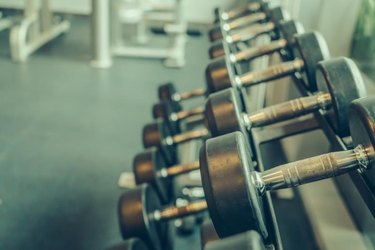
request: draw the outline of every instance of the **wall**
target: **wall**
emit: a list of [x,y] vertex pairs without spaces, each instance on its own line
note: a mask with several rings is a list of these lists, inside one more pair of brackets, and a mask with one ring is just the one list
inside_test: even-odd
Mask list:
[[[188,12],[187,13],[188,20],[192,22],[197,22],[208,23],[212,22],[213,18],[212,11],[214,7],[219,6],[228,7],[237,0],[186,0],[187,8]],[[62,12],[66,12],[80,14],[87,14],[91,12],[91,0],[51,0],[51,5],[53,9]],[[24,6],[25,0],[0,0],[0,7],[15,7],[19,8],[22,6]]]
[[[287,8],[293,12],[292,15],[302,22],[307,30],[317,30],[322,32],[327,41],[332,55],[334,56],[347,55],[350,47],[351,39],[355,24],[356,19],[361,1],[345,0],[273,0],[276,4],[281,3],[285,6],[297,6],[297,11],[292,8]],[[190,22],[212,23],[213,17],[213,8],[219,6],[227,8],[237,2],[245,1],[243,0],[186,0],[187,9],[187,17]],[[51,4],[54,10],[72,13],[87,14],[91,12],[91,0],[51,0]],[[22,7],[26,0],[0,0],[0,6],[15,7],[15,6]]]
[[301,0],[300,9],[300,13],[298,18],[304,25],[307,30],[317,30],[321,32],[326,39],[332,56],[344,56],[348,55],[351,43],[351,38],[354,30],[361,1],[345,0]]

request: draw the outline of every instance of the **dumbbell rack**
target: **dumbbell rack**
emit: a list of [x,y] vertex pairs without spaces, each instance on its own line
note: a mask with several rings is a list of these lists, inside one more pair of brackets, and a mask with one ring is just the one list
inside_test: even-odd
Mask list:
[[[265,168],[263,160],[265,156],[273,152],[262,152],[261,145],[267,143],[306,132],[319,129],[324,133],[330,144],[332,151],[342,151],[351,148],[350,138],[341,138],[336,134],[328,120],[324,118],[323,111],[318,111],[312,116],[302,119],[282,123],[271,127],[255,128],[251,131],[260,170]],[[364,177],[357,172],[354,171],[349,174],[336,177],[334,180],[341,194],[341,198],[345,201],[345,205],[349,208],[351,215],[362,234],[370,239],[374,245],[370,230],[375,227],[374,213],[375,203],[374,194]],[[293,82],[301,96],[310,96],[313,94],[306,90],[304,80],[297,73],[291,77]]]
[[[352,217],[354,219],[362,234],[370,238],[371,243],[374,247],[374,240],[373,236],[370,236],[371,232],[366,230],[370,230],[375,227],[375,222],[374,218],[375,214],[375,197],[374,192],[371,188],[371,184],[360,174],[356,171],[352,171],[351,173],[339,176],[334,179],[337,186],[346,205],[349,209]],[[339,138],[334,131],[331,124],[324,117],[322,111],[314,113],[314,118],[318,124],[318,128],[321,129],[329,141],[332,151],[337,151],[346,150],[352,147],[351,142],[351,138]],[[301,94],[305,96],[311,95],[303,86],[303,80],[294,75],[293,81]]]
[[[271,196],[268,192],[263,198],[264,202],[264,209],[266,216],[269,219],[266,221],[270,236],[268,244],[269,243],[273,244],[276,247],[274,248],[279,250],[283,249],[282,244],[280,233],[278,227],[274,209]],[[184,147],[183,150],[180,150],[180,159],[186,159],[186,163],[194,160],[190,158],[197,158],[191,156],[198,153],[194,151],[193,153],[188,149],[196,149],[200,142],[193,141],[180,146]],[[248,70],[250,65],[243,65],[235,64],[234,67],[228,64],[229,60],[227,57],[226,63],[227,61],[227,67],[230,79],[234,80],[235,74],[239,74]],[[225,52],[225,56],[228,57],[230,54],[230,52],[240,51],[234,44],[223,43],[223,47]],[[175,179],[175,186],[178,189],[189,181],[185,180],[190,177],[182,176]],[[248,96],[247,91],[243,89],[241,94],[244,98]],[[244,107],[248,105],[247,100],[244,99],[243,102]],[[187,124],[187,126],[194,126],[194,124]],[[221,31],[225,34],[224,30]],[[222,27],[224,25],[219,25]],[[258,167],[263,167],[261,165]],[[262,168],[259,170],[263,170]]]
[[[257,156],[259,170],[263,171],[265,168],[263,161],[261,146],[263,144],[279,140],[286,137],[318,129],[321,129],[328,140],[329,140],[332,151],[340,151],[349,149],[351,147],[350,142],[351,138],[340,138],[335,132],[331,124],[324,118],[323,111],[314,112],[313,118],[309,117],[304,120],[285,122],[271,128],[265,127],[252,129],[251,136],[255,145],[255,153]],[[355,221],[361,232],[365,237],[369,237],[374,247],[375,241],[371,233],[375,227],[375,197],[374,192],[371,188],[372,183],[357,172],[353,170],[350,174],[339,176],[334,179],[340,192],[342,197],[350,211],[352,217]],[[291,78],[293,83],[296,87],[301,96],[310,96],[313,94],[305,89],[306,84],[304,79],[300,77],[299,73],[295,73]],[[229,51],[235,51],[237,47],[233,46],[229,49],[228,44],[224,43],[225,56],[229,56]],[[229,71],[230,77],[233,80],[233,72]],[[238,64],[236,71],[241,72]],[[272,202],[270,198],[268,203],[272,206]],[[227,65],[227,69],[231,69],[230,65]],[[278,228],[274,231],[278,234]],[[272,207],[269,211],[274,212]],[[278,226],[276,220],[274,225]],[[221,32],[226,33],[222,28]],[[222,20],[220,26],[223,27]]]
[[[273,152],[264,152],[261,147],[264,144],[279,141],[284,138],[311,131],[320,129],[329,141],[332,151],[339,151],[346,150],[351,147],[350,142],[350,138],[341,138],[336,134],[328,120],[324,118],[323,111],[319,111],[310,116],[301,119],[288,121],[270,127],[254,128],[251,132],[251,137],[254,145],[254,151],[257,156],[258,166],[258,170],[262,171],[267,167],[265,161],[266,155],[273,155]],[[375,226],[374,216],[375,214],[375,197],[369,183],[357,172],[353,172],[349,174],[336,177],[334,180],[346,205],[349,209],[352,217],[355,221],[360,231],[365,237],[369,237],[373,245],[375,240],[371,238],[371,231]],[[266,215],[269,219],[268,226],[271,235],[270,240],[276,249],[284,249],[280,233],[277,222],[277,217],[273,205],[271,194],[267,193],[264,197]],[[310,96],[313,94],[305,89],[306,85],[304,79],[297,73],[290,78],[301,96]],[[232,52],[238,51],[237,47],[230,44],[224,43],[225,56],[227,57]],[[241,65],[236,64],[233,69],[238,74],[249,68],[242,70]],[[231,65],[227,65],[230,78],[233,79],[235,74]],[[243,92],[244,96],[248,94]],[[224,30],[221,31],[225,34]]]

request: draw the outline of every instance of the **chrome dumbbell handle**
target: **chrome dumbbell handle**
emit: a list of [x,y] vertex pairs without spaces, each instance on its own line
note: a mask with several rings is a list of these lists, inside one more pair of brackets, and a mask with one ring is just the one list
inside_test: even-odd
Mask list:
[[160,170],[159,175],[161,177],[171,177],[179,175],[190,172],[194,170],[198,170],[200,167],[199,161],[194,161],[194,162],[183,164],[181,164],[173,166]]
[[164,143],[168,145],[173,145],[197,139],[205,138],[209,136],[209,131],[206,129],[201,129],[199,130],[195,130],[171,136],[165,138]]
[[250,60],[264,55],[270,54],[274,52],[278,51],[286,47],[288,42],[284,39],[280,39],[280,40],[275,41],[263,46],[251,47],[242,51],[238,52],[234,54],[230,54],[229,58],[233,63],[242,61],[246,60]]
[[244,8],[243,6],[230,10],[221,13],[221,19],[223,19],[225,21],[230,19],[235,18],[241,15],[247,11],[254,12],[260,10],[261,6],[261,4],[259,3],[250,3]]
[[275,65],[263,70],[252,72],[247,73],[240,76],[235,77],[235,83],[240,87],[246,87],[258,84],[264,82],[269,81],[283,77],[294,73],[303,70],[304,64],[303,60],[299,59],[294,59],[296,60]]
[[170,118],[172,119],[170,120],[182,120],[192,116],[199,115],[204,113],[204,108],[202,107],[198,107],[188,110],[184,110],[176,113],[172,113]]
[[200,201],[192,202],[185,206],[177,207],[169,207],[161,210],[157,210],[153,212],[153,218],[157,221],[165,221],[173,219],[180,218],[185,216],[192,215],[203,212],[207,209],[207,205],[206,201],[202,200]]
[[269,23],[261,24],[255,24],[249,27],[245,28],[238,29],[234,31],[229,35],[226,36],[225,39],[227,43],[233,43],[243,41],[247,41],[253,39],[258,36],[262,34],[267,33],[271,31],[275,28],[275,24],[271,22],[267,22]]
[[249,15],[248,15],[234,19],[224,24],[223,23],[223,28],[225,31],[229,31],[229,30],[238,28],[245,25],[250,25],[261,21],[266,19],[266,14],[262,12],[258,12],[260,13],[256,13]]
[[175,101],[180,101],[192,98],[199,97],[206,95],[207,91],[205,88],[198,88],[191,91],[181,93],[177,93],[172,96],[172,99]]
[[328,93],[323,93],[323,92],[312,96],[304,97],[295,99],[285,102],[267,107],[250,114],[243,114],[245,115],[244,119],[246,127],[250,128],[253,127],[263,126],[286,120],[300,116],[305,114],[310,113],[319,109],[328,109],[331,105],[331,95]]
[[257,172],[253,172],[252,179],[259,192],[262,193],[268,190],[287,188],[293,187],[312,182],[333,177],[342,174],[347,173],[353,170],[358,170],[362,171],[366,170],[369,165],[369,160],[368,155],[365,149],[361,144],[354,149],[350,150],[330,153],[294,162],[279,166],[261,173]]

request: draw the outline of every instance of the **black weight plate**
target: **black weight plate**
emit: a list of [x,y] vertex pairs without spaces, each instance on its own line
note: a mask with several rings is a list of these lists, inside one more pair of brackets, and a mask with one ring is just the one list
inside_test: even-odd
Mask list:
[[207,244],[208,243],[213,241],[220,240],[219,236],[217,234],[213,224],[211,220],[210,219],[206,219],[202,224],[200,228],[200,235],[201,245],[201,249],[204,249]]
[[124,192],[119,201],[118,206],[118,211],[120,228],[123,239],[127,239],[135,237],[142,239],[149,248],[157,250],[162,249],[162,243],[160,240],[159,235],[163,228],[163,223],[153,221],[153,219],[148,217],[156,210],[160,210],[161,206],[160,201],[156,192],[147,184],[144,184],[133,189]]
[[173,83],[170,82],[168,83],[163,84],[158,87],[158,95],[160,100],[165,101],[171,101],[174,94],[178,93],[177,92]]
[[326,42],[324,38],[320,33],[316,32],[312,32],[308,33],[302,34],[295,36],[296,49],[294,50],[296,58],[301,58],[304,62],[304,73],[305,81],[307,85],[306,86],[309,90],[313,92],[317,90],[316,80],[315,76],[317,64],[321,61],[325,60],[329,58],[329,50]]
[[283,60],[290,60],[294,59],[293,49],[295,46],[295,41],[294,36],[299,34],[303,34],[304,33],[304,29],[303,25],[299,22],[292,20],[288,20],[290,21],[282,21],[279,26],[280,31],[282,38],[283,38],[287,41],[287,45],[283,55],[282,54]]
[[366,150],[369,157],[370,163],[368,167],[369,170],[364,172],[363,175],[367,183],[370,187],[374,193],[375,187],[375,182],[374,184],[375,176],[375,158],[374,160],[375,152],[374,148],[375,146],[375,96],[370,96],[368,97],[359,99],[353,102],[350,107],[349,114],[349,122],[350,130],[353,141],[354,146],[361,144]]
[[170,131],[166,123],[160,119],[157,120],[144,126],[142,133],[143,144],[145,148],[158,147],[158,148],[164,157],[165,160],[168,165],[173,165],[176,161],[176,150],[174,146],[165,144],[165,139],[171,135]]
[[264,250],[266,249],[261,237],[260,236],[257,232],[253,231],[248,231],[243,233],[226,238],[219,241],[212,242],[208,244],[207,245],[204,249],[205,250],[226,250],[230,249],[243,250]]
[[224,134],[236,131],[240,131],[244,133],[247,133],[246,129],[242,126],[242,121],[240,117],[240,112],[242,109],[241,101],[239,100],[238,96],[233,88],[229,88],[215,93],[210,94],[206,101],[205,108],[205,121],[206,125],[209,129],[212,136],[215,137]]
[[221,40],[223,37],[221,32],[221,28],[220,25],[215,25],[215,27],[211,28],[208,33],[208,35],[210,42],[214,42],[218,40]]
[[246,143],[248,144],[250,149],[249,153],[253,160],[254,155],[252,149],[251,143],[250,134],[244,124],[243,118],[244,114],[245,107],[243,107],[243,101],[239,92],[233,88],[229,88],[212,94],[207,98],[205,106],[205,119],[206,127],[209,128],[212,137],[218,136],[236,131],[242,132],[245,136]]
[[332,103],[332,107],[328,109],[325,115],[334,128],[337,134],[342,137],[350,136],[348,116],[350,103],[354,100],[366,96],[366,90],[360,71],[353,61],[347,58],[341,57],[320,62],[317,67],[316,75],[318,91],[329,92],[331,96]]
[[219,58],[212,60],[207,66],[205,72],[207,89],[209,93],[211,93],[228,88],[232,86],[230,77],[225,59],[221,58]]
[[223,41],[217,41],[210,46],[208,50],[209,58],[211,59],[215,59],[224,56],[225,54],[223,43]]
[[281,21],[286,21],[290,19],[290,15],[289,14],[284,8],[280,7],[276,7],[271,9],[270,8],[269,16],[269,20],[273,22],[278,26]]
[[275,40],[280,39],[279,24],[281,21],[290,19],[290,15],[281,7],[276,7],[269,10],[269,21],[270,21],[274,23],[276,27],[274,31],[270,33],[271,40]]
[[200,166],[202,181],[209,212],[217,233],[220,238],[229,236],[249,230],[256,230],[261,233],[265,239],[268,235],[264,215],[262,209],[262,198],[257,196],[257,192],[251,184],[251,174],[254,168],[249,152],[249,148],[246,143],[244,135],[240,132],[236,132],[206,140],[200,151]]
[[128,240],[127,240],[119,244],[107,249],[108,250],[148,250],[147,246],[140,240],[137,238],[133,238]]
[[214,11],[214,24],[215,24],[219,23],[221,18],[220,17],[221,13],[220,8],[216,7],[215,6],[213,13]]
[[171,119],[172,114],[180,112],[183,109],[179,102],[173,101],[162,101],[152,106],[154,107],[152,107],[153,118],[157,119],[158,118],[162,118],[168,125],[172,134],[176,134],[181,133],[180,126],[180,121]]
[[133,169],[135,180],[137,185],[145,183],[152,185],[157,192],[161,200],[162,204],[166,204],[170,202],[172,198],[172,189],[173,191],[172,182],[167,178],[161,178],[156,174],[162,169],[166,169],[167,165],[163,157],[160,153],[156,147],[152,147],[147,150],[143,152],[136,155],[133,160]]

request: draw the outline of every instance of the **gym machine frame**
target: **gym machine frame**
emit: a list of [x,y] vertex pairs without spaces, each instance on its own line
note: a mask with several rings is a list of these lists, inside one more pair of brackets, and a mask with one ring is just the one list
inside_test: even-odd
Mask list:
[[[187,40],[186,34],[187,30],[187,21],[185,15],[185,9],[186,0],[176,0],[174,5],[169,7],[161,8],[161,10],[168,11],[174,13],[166,13],[154,16],[155,19],[160,19],[160,21],[166,21],[166,19],[171,19],[172,23],[164,26],[166,32],[167,40],[171,40],[170,46],[161,48],[145,46],[145,44],[138,45],[126,45],[122,44],[123,40],[121,37],[122,35],[122,22],[119,13],[115,13],[115,7],[116,2],[113,2],[111,10],[112,16],[111,27],[113,28],[112,35],[112,47],[111,51],[114,56],[142,57],[151,58],[163,58],[165,66],[170,67],[183,67],[185,64],[185,47]],[[146,28],[145,27],[147,20],[143,20],[137,24],[138,40],[144,40],[146,36],[145,32]],[[147,19],[148,14],[144,13],[143,19]],[[171,14],[171,18],[165,18],[167,14]],[[154,11],[151,8],[150,12]],[[152,15],[149,16],[152,20]]]
[[11,54],[12,60],[19,62],[23,62],[27,60],[28,56],[38,49],[58,36],[67,32],[70,28],[70,23],[66,20],[59,21],[58,23],[54,23],[54,17],[50,9],[49,0],[41,0],[40,9],[37,6],[35,0],[26,0],[24,12],[24,16],[18,25],[16,25],[11,28],[10,39]]
[[4,18],[0,17],[0,32],[11,27],[13,25],[13,21],[12,19],[8,17]]

